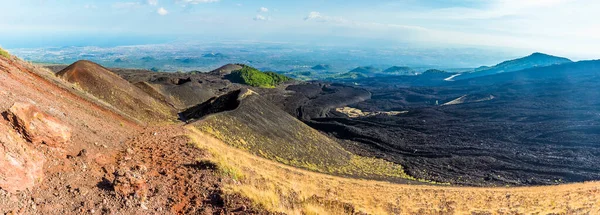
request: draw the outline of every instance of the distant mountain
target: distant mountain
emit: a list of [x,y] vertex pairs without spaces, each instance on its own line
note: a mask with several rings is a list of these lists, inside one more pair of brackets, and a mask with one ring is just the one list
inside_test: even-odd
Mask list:
[[417,72],[413,70],[413,69],[409,67],[393,66],[383,71],[382,73],[386,75],[417,75]]
[[358,73],[345,73],[344,76],[347,77],[351,75],[355,75],[357,77],[353,79],[346,78],[346,79],[339,78],[334,80],[341,83],[352,84],[357,84],[364,87],[373,86],[379,87],[392,86],[396,87],[400,86],[404,87],[411,86],[437,86],[449,83],[445,79],[452,76],[458,74],[440,70],[430,69],[421,74],[415,75],[393,75],[385,76],[363,77],[359,76],[364,74]]
[[178,58],[180,59],[176,59],[174,60],[180,63],[187,64],[191,64],[196,62],[198,60],[191,58]]
[[121,63],[128,62],[128,60],[123,58],[118,58],[113,61],[116,63]]
[[518,71],[530,68],[548,66],[552,65],[568,63],[574,62],[566,58],[549,55],[541,53],[534,53],[529,56],[517,59],[506,61],[491,67],[485,67],[487,66],[480,67],[469,73],[464,73],[452,79],[455,80],[461,80],[490,75],[501,73]]
[[358,73],[363,74],[369,76],[370,76],[376,73],[380,72],[380,70],[374,67],[368,66],[366,67],[358,67],[350,71],[349,73]]
[[143,57],[139,60],[142,60],[144,62],[151,62],[156,60],[155,58],[148,56],[144,57]]
[[310,69],[315,70],[330,70],[331,68],[331,66],[329,65],[324,64],[320,64],[315,66],[314,66]]
[[430,69],[426,71],[421,75],[427,75],[442,74],[448,74],[447,72],[440,70],[434,69]]
[[359,72],[348,72],[346,73],[336,75],[331,78],[328,79],[332,80],[330,79],[337,80],[353,80],[367,78],[371,77],[366,74]]
[[535,67],[522,70],[517,72],[503,73],[496,74],[483,77],[479,77],[466,80],[462,80],[451,83],[454,85],[499,85],[509,83],[524,82],[537,81],[537,82],[554,79],[559,80],[564,80],[564,82],[568,83],[581,78],[600,77],[600,60],[593,60],[591,61],[582,61],[571,63],[567,63],[542,67]]

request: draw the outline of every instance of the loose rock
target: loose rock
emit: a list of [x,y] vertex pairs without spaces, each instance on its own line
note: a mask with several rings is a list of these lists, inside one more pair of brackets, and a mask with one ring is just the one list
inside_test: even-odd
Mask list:
[[44,155],[30,146],[26,142],[7,126],[0,124],[0,188],[9,192],[12,193],[31,188],[43,177],[43,166],[45,162]]
[[65,148],[71,137],[71,129],[55,118],[43,112],[33,105],[25,103],[16,103],[3,115],[10,121],[12,125],[24,138],[33,143],[38,144],[45,144],[52,147]]

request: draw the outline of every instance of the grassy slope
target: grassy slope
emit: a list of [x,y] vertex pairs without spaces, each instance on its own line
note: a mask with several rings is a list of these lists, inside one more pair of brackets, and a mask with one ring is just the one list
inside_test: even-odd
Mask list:
[[0,56],[2,56],[6,58],[10,58],[10,54],[5,50],[1,48],[0,49]]
[[290,165],[320,172],[363,177],[382,178],[391,178],[414,179],[405,174],[401,166],[378,159],[367,158],[354,155],[344,149],[336,142],[301,122],[251,91],[247,91],[247,93],[239,96],[241,102],[238,108],[234,110],[211,115],[192,124],[201,131],[208,133],[229,144],[238,148],[246,150],[256,155]]
[[283,212],[289,214],[346,214],[359,211],[371,214],[586,214],[600,214],[600,182],[540,187],[506,188],[480,188],[393,184],[386,182],[353,179],[337,177],[294,168],[256,156],[230,146],[190,126],[190,135],[197,146],[212,152],[215,161],[230,175],[236,175],[238,183],[227,185],[227,193],[240,194],[253,200],[254,203],[274,212]]

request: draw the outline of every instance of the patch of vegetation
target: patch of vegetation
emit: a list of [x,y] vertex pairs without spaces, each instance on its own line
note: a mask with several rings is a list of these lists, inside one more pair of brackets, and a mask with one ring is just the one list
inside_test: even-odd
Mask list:
[[243,173],[237,168],[233,166],[229,165],[228,161],[222,156],[212,148],[208,148],[204,145],[201,145],[202,141],[198,140],[195,136],[185,135],[189,140],[188,144],[197,148],[203,150],[207,151],[209,155],[205,158],[198,159],[196,165],[199,166],[216,170],[221,174],[229,177],[235,180],[241,180],[245,177]]
[[10,58],[10,54],[5,50],[1,48],[0,49],[0,56],[2,56],[6,58]]
[[[259,158],[253,153],[248,153],[248,149],[241,149],[218,140],[217,136],[223,137],[228,134],[213,131],[217,135],[205,133],[195,126],[187,126],[191,142],[199,148],[211,153],[209,158],[212,162],[203,162],[216,170],[221,165],[230,167],[241,175],[240,179],[232,182],[226,182],[223,187],[224,193],[228,195],[239,195],[249,199],[252,207],[261,208],[273,213],[296,214],[350,214],[363,212],[367,214],[399,214],[398,208],[403,207],[397,202],[401,197],[403,206],[406,201],[421,203],[426,201],[429,207],[441,205],[445,203],[433,198],[443,198],[435,188],[429,187],[421,188],[429,195],[417,200],[413,200],[415,192],[423,191],[411,189],[403,190],[405,185],[397,185],[386,182],[350,179],[326,175],[298,169],[267,159]],[[347,164],[367,167],[376,171],[388,171],[401,170],[399,166],[378,159],[359,157],[351,157]],[[252,144],[249,142],[240,140],[240,144]],[[217,164],[214,159],[219,157],[221,164]],[[384,167],[392,164],[392,168]]]
[[225,77],[229,79],[229,80],[233,82],[240,83],[256,87],[268,88],[272,88],[281,83],[288,81],[293,79],[286,76],[272,72],[262,72],[255,68],[249,66],[243,65],[242,69],[235,71]]
[[[261,134],[252,126],[238,126],[246,123],[238,121],[235,117],[216,115],[207,118],[200,124],[195,124],[197,129],[214,137],[232,146],[258,156],[284,164],[317,172],[365,178],[399,178],[411,180],[417,180],[404,172],[402,166],[379,159],[356,156],[345,150],[338,144],[306,126],[285,128],[297,131],[297,133],[283,135],[292,139],[288,139]],[[279,130],[270,130],[265,133],[279,133]]]

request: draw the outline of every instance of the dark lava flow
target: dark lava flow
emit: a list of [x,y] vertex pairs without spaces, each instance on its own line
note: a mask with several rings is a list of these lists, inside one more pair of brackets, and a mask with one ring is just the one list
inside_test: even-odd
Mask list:
[[[600,134],[600,78],[600,62],[593,61],[533,69],[452,83],[435,87],[396,87],[382,79],[380,84],[371,84],[364,87],[372,93],[371,99],[352,105],[363,110],[408,110],[409,113],[393,116],[382,115],[373,117],[349,118],[332,110],[326,117],[313,118],[304,121],[313,127],[340,139],[347,140],[346,148],[361,155],[378,157],[404,165],[408,173],[416,177],[460,185],[487,186],[522,185],[537,185],[600,180]],[[476,98],[493,96],[494,99],[485,101],[467,100],[461,104],[443,106],[443,104],[465,95],[472,95]]]

